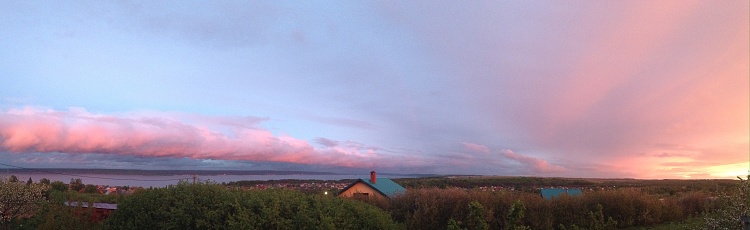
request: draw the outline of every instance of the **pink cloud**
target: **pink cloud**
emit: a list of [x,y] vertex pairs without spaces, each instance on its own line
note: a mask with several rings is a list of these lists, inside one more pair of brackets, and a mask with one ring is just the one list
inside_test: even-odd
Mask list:
[[[579,2],[572,4],[524,4],[481,6],[452,5],[448,7],[431,7],[429,11],[412,11],[422,6],[386,5],[382,10],[396,22],[414,32],[442,63],[440,72],[461,77],[447,80],[471,112],[461,115],[478,122],[460,124],[473,130],[490,130],[500,144],[520,146],[564,166],[577,176],[603,174],[645,178],[661,176],[671,178],[681,175],[660,173],[662,163],[689,161],[703,163],[705,167],[747,161],[748,139],[748,40],[747,1],[716,4],[703,1],[668,1],[652,2],[622,1],[618,2]],[[688,152],[682,147],[651,147],[658,144],[687,147],[693,150]],[[607,165],[600,168],[575,167],[581,165]],[[456,21],[441,15],[453,15],[465,21]],[[478,22],[492,22],[492,27]],[[524,34],[520,38],[508,34]],[[504,10],[513,7],[513,13]]]
[[489,153],[489,148],[483,145],[479,144],[472,143],[466,142],[462,142],[462,145],[463,143],[465,149],[469,151],[476,152],[485,153]]
[[[353,167],[372,167],[383,160],[377,148],[346,142],[342,145],[334,145],[315,148],[306,141],[283,135],[274,135],[269,131],[258,126],[259,119],[201,117],[195,125],[169,116],[155,116],[129,115],[115,116],[91,113],[80,109],[72,109],[68,111],[45,110],[33,108],[24,108],[0,113],[0,149],[14,153],[55,152],[72,154],[85,153],[97,153],[140,156],[145,157],[185,157],[195,159],[214,159],[282,162]],[[330,143],[340,143],[329,139]]]
[[500,152],[504,156],[510,159],[518,162],[526,166],[531,171],[535,173],[554,173],[568,171],[563,167],[550,164],[545,160],[539,158],[517,154],[510,150],[504,150]]

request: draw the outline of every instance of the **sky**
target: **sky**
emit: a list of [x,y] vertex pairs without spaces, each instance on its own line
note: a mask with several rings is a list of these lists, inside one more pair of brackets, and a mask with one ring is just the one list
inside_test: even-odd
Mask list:
[[426,1],[9,1],[0,1],[0,163],[31,168],[222,169],[241,170],[304,170],[349,173],[371,172],[561,177],[634,178],[731,178],[748,173],[750,152],[750,3],[746,1],[478,1],[474,2]]

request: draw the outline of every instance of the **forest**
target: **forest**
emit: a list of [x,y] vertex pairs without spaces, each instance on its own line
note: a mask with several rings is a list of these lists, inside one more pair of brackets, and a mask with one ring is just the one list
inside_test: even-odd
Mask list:
[[[365,198],[351,199],[335,197],[335,191],[301,191],[287,188],[247,189],[255,183],[241,183],[219,184],[208,181],[193,183],[184,181],[164,188],[131,189],[131,192],[105,195],[97,191],[96,186],[84,184],[80,179],[72,179],[68,184],[58,181],[41,180],[37,182],[10,177],[0,179],[0,228],[5,229],[501,229],[505,230],[532,229],[741,229],[740,216],[748,214],[748,180],[660,180],[505,177],[443,177],[394,179],[407,188],[406,192],[390,198]],[[545,187],[580,188],[583,194],[575,196],[564,195],[549,199],[542,198],[538,190]],[[103,214],[90,207],[95,203],[117,204],[117,209],[110,213]],[[312,181],[296,181],[296,183],[316,183]],[[69,205],[75,200],[77,205]]]

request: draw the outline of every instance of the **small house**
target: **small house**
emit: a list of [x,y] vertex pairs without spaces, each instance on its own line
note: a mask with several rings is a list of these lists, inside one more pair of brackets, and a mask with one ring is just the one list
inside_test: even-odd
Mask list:
[[[72,208],[76,208],[78,207],[86,209],[93,208],[90,218],[91,218],[91,221],[97,222],[101,222],[112,214],[117,208],[117,204],[105,203],[92,203],[72,201],[65,201],[64,205]],[[76,215],[82,215],[80,212]]]
[[581,189],[556,188],[542,188],[541,191],[541,196],[545,199],[549,199],[560,196],[564,194],[571,196],[575,196],[583,194]]
[[393,181],[387,178],[377,178],[375,171],[371,171],[369,179],[362,178],[358,179],[340,191],[338,195],[340,197],[384,197],[389,198],[395,195],[400,193],[404,193],[406,189]]

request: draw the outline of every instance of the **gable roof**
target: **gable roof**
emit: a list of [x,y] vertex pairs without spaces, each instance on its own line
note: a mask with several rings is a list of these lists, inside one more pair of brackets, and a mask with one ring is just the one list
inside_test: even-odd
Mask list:
[[373,184],[370,179],[360,178],[344,188],[340,191],[342,192],[347,190],[356,184],[361,182],[372,188],[377,191],[383,196],[390,197],[396,194],[405,192],[405,188],[401,186],[393,181],[387,178],[377,178],[377,182]]
[[579,189],[570,189],[550,188],[542,188],[541,190],[541,194],[544,199],[551,199],[551,198],[560,196],[564,194],[566,194],[572,196],[577,195],[581,195],[583,190]]

